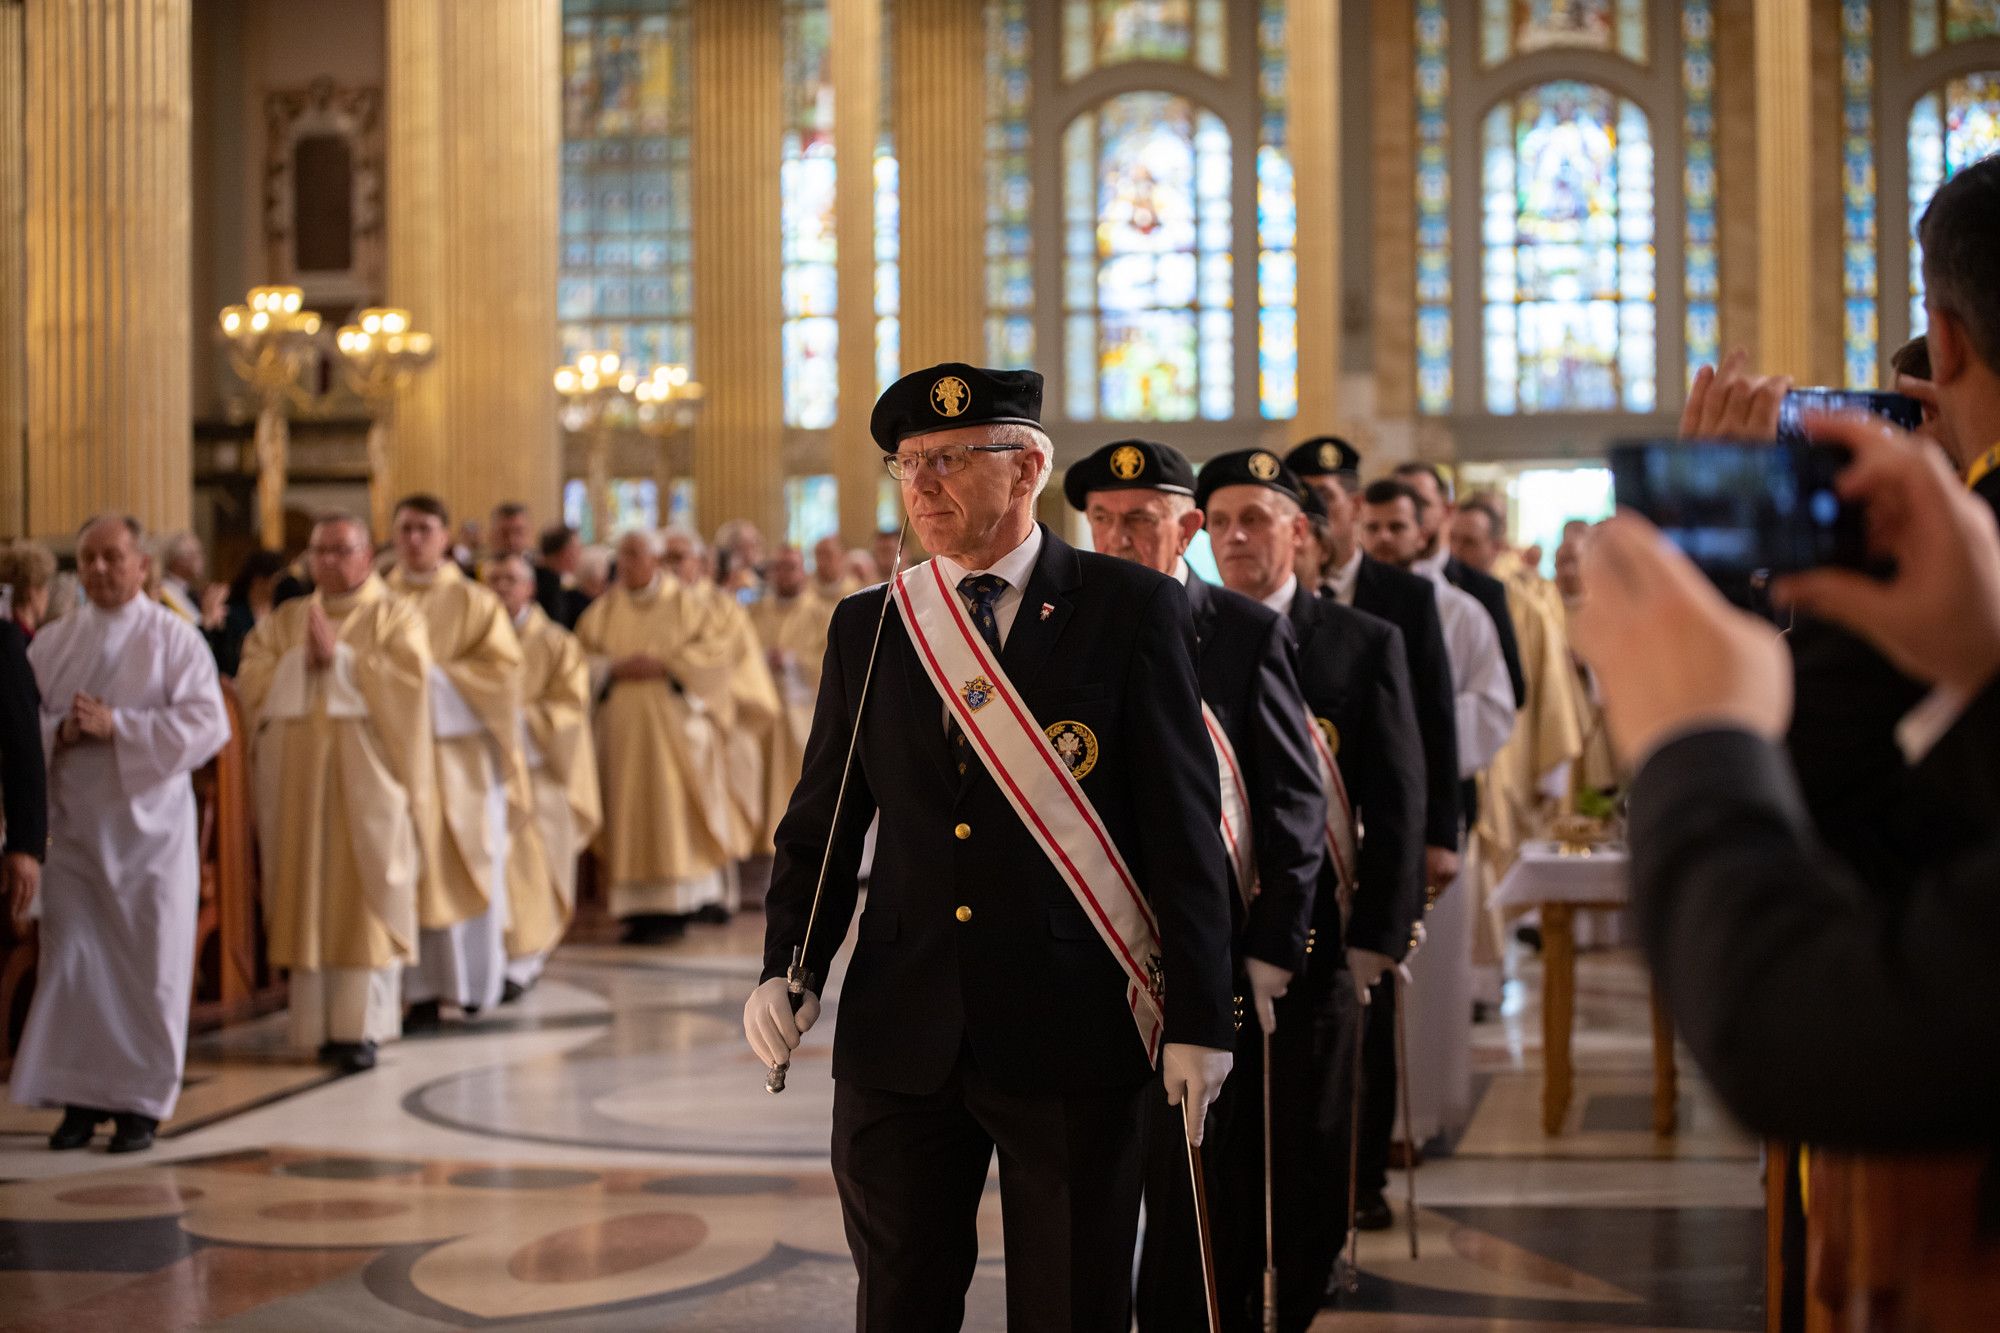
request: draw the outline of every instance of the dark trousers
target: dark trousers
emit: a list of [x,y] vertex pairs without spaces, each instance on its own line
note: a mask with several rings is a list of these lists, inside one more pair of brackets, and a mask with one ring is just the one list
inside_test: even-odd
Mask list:
[[1063,1333],[1126,1333],[1130,1322],[1130,1281],[1142,1172],[1142,1093],[1152,1082],[1109,1089],[1036,1094],[994,1088],[966,1054],[939,1093],[907,1095],[836,1081],[831,1158],[848,1239],[859,1274],[857,1326],[860,1333],[926,1333],[959,1329],[978,1254],[976,1219],[993,1154],[999,1154],[1009,1327]]
[[1362,1114],[1358,1179],[1360,1195],[1380,1194],[1386,1189],[1389,1152],[1395,1126],[1398,1101],[1398,1075],[1395,1050],[1395,1024],[1398,989],[1394,979],[1386,976],[1372,987],[1364,1025]]
[[[1343,968],[1318,977],[1301,977],[1276,1005],[1278,1028],[1271,1041],[1274,1210],[1279,1329],[1284,1333],[1303,1333],[1324,1306],[1328,1281],[1345,1235],[1357,1005],[1348,973]],[[1263,1036],[1253,1020],[1239,1031],[1234,1068],[1210,1119],[1203,1148],[1223,1329],[1260,1333],[1265,1257],[1263,1141]],[[1146,1191],[1147,1235],[1140,1271],[1139,1318],[1143,1333],[1206,1329],[1185,1150],[1180,1144],[1179,1111],[1167,1109],[1162,1091],[1149,1118]]]

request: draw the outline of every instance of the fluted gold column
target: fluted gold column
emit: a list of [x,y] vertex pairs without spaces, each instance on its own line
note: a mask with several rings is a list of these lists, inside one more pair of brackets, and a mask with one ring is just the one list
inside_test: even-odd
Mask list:
[[896,0],[894,51],[897,87],[894,119],[901,180],[902,365],[907,371],[948,360],[984,362],[986,180],[984,146],[986,100],[983,11],[973,0]]
[[1335,0],[1290,0],[1288,11],[1288,58],[1289,138],[1292,152],[1298,217],[1307,220],[1296,235],[1298,372],[1298,403],[1292,438],[1301,439],[1338,429],[1341,424],[1340,199],[1339,7]]
[[1415,163],[1414,8],[1410,0],[1372,0],[1370,76],[1374,106],[1373,157],[1374,366],[1377,412],[1382,419],[1408,421],[1416,414],[1415,224],[1416,220]]
[[29,529],[37,534],[68,534],[95,511],[124,508],[156,528],[184,527],[190,510],[189,258],[190,0],[37,0],[25,13],[27,502]]
[[24,10],[18,0],[0,0],[0,538],[24,535],[24,463],[22,445],[25,420],[25,275]]
[[559,167],[559,0],[390,0],[388,15],[388,183],[389,298],[438,340],[438,364],[398,398],[394,490],[433,490],[468,517],[481,517],[500,500],[524,500],[545,516],[558,510],[561,467],[552,374],[559,361],[555,325]]
[[866,546],[874,531],[877,480],[881,475],[881,456],[867,429],[875,395],[874,220],[873,157],[880,119],[882,0],[830,0],[831,58],[835,100],[835,147],[837,170],[836,224],[838,241],[840,410],[832,431],[833,464],[838,484],[842,540],[849,549]]
[[[706,534],[730,518],[749,518],[772,537],[783,532],[783,425],[780,160],[782,131],[782,38],[778,0],[694,4],[693,221],[694,339],[697,376],[706,387],[705,412],[693,435],[697,523]],[[842,418],[855,409],[843,395]]]
[[1808,383],[1811,374],[1812,254],[1809,0],[1755,0],[1754,18],[1757,130],[1759,368],[1766,373],[1789,373]]

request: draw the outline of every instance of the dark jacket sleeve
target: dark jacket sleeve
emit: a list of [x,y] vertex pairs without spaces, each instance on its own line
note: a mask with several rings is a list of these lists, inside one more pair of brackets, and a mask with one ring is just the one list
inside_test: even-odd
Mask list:
[[1235,1041],[1230,890],[1220,827],[1220,798],[1213,749],[1202,720],[1193,625],[1184,590],[1176,580],[1160,580],[1142,619],[1124,687],[1123,740],[1131,747],[1134,808],[1151,813],[1133,870],[1150,900],[1157,923],[1166,984],[1165,1041],[1231,1049]]
[[27,853],[41,859],[45,856],[47,841],[46,776],[39,714],[40,694],[26,654],[26,636],[17,624],[8,619],[0,624],[0,802],[4,802],[6,853]]
[[[1780,749],[1742,731],[1714,730],[1671,741],[1648,761],[1635,781],[1630,804],[1634,904],[1654,976],[1684,1038],[1727,1106],[1752,1132],[1851,1149],[1897,1151],[1988,1144],[2000,1119],[2000,874],[2000,833],[1925,873],[1894,900],[1866,892],[1859,879],[1816,840],[1795,779]],[[1960,720],[1960,745],[1984,747],[1989,777],[2000,742],[1991,712]]]
[[763,980],[786,975],[793,948],[804,942],[823,859],[827,859],[825,889],[805,962],[822,989],[833,959],[846,936],[859,893],[858,875],[867,830],[877,807],[858,756],[840,810],[837,837],[833,817],[861,701],[851,697],[843,649],[852,646],[858,651],[852,689],[857,696],[881,604],[872,596],[848,598],[835,612],[830,628],[813,723],[802,763],[802,774],[775,834],[775,861],[764,908],[767,923]]
[[1425,586],[1425,597],[1403,628],[1414,708],[1422,745],[1425,780],[1425,845],[1457,851],[1461,812],[1458,773],[1455,690],[1435,594]]
[[1295,662],[1295,633],[1288,618],[1275,618],[1251,685],[1246,752],[1241,754],[1260,891],[1247,913],[1242,946],[1246,954],[1292,972],[1303,970],[1313,913],[1316,885],[1325,856],[1325,799],[1308,727],[1313,725],[1299,685]]
[[1408,953],[1413,924],[1424,915],[1423,847],[1426,798],[1422,782],[1423,760],[1400,632],[1394,626],[1382,624],[1384,635],[1374,653],[1371,672],[1372,732],[1357,745],[1342,744],[1342,770],[1365,829],[1358,850],[1357,885],[1345,941],[1347,945],[1401,959]]

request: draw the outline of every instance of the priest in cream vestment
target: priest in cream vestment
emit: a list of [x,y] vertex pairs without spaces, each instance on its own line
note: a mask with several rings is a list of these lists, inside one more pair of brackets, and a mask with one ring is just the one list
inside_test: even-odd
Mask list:
[[786,810],[801,773],[804,747],[810,731],[831,618],[837,601],[825,599],[816,588],[809,587],[803,558],[797,548],[786,546],[775,554],[768,569],[766,594],[748,609],[783,709],[777,724],[769,729],[765,751],[766,819],[759,846],[760,854],[771,855],[776,824]]
[[34,1000],[12,1074],[12,1097],[26,1105],[65,1105],[71,1109],[52,1147],[83,1147],[99,1119],[118,1118],[114,1152],[149,1147],[157,1120],[171,1116],[180,1092],[192,985],[200,877],[196,803],[188,776],[227,744],[231,730],[212,657],[198,631],[174,612],[142,595],[148,561],[137,522],[113,515],[92,521],[81,534],[77,559],[86,599],[77,611],[44,627],[27,649],[41,694],[42,733],[48,773],[49,844],[42,882],[41,952]]
[[508,613],[522,649],[522,747],[534,805],[534,818],[520,829],[510,844],[507,875],[510,922],[508,931],[507,998],[515,997],[533,985],[574,914],[577,860],[602,821],[595,751],[589,721],[589,667],[576,637],[549,618],[535,600],[536,586],[532,571],[522,556],[506,555],[488,560],[482,576]]
[[393,514],[398,563],[385,580],[393,592],[407,599],[427,628],[432,664],[429,681],[439,830],[417,894],[421,932],[418,965],[404,973],[405,1022],[412,1030],[436,1025],[444,1001],[470,1014],[499,1003],[504,989],[509,911],[506,878],[509,838],[530,817],[530,797],[520,747],[521,648],[506,613],[493,592],[466,578],[450,557],[451,529],[448,511],[435,497],[418,494],[400,500]]
[[412,607],[372,574],[368,528],[358,519],[340,516],[316,524],[307,553],[315,593],[280,604],[245,640],[237,682],[251,736],[268,950],[272,965],[290,969],[290,1032],[293,1045],[355,1069],[373,1066],[376,1045],[401,1030],[401,966],[416,959],[418,939],[417,887],[428,839],[435,836],[428,637]]
[[576,634],[590,662],[604,821],[595,843],[614,915],[628,922],[627,939],[658,939],[678,931],[689,914],[724,901],[726,867],[734,855],[734,812],[724,764],[725,735],[718,722],[732,711],[730,692],[741,645],[712,598],[661,570],[663,543],[654,532],[627,533],[618,544],[617,582],[580,617]]

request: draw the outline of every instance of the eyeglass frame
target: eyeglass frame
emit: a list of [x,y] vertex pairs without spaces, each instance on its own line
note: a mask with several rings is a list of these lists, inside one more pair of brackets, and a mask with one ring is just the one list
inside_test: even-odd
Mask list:
[[[947,445],[935,449],[907,455],[896,453],[885,456],[884,465],[891,477],[900,482],[912,479],[899,474],[898,467],[907,462],[917,463],[919,472],[926,465],[937,475],[943,477],[964,470],[962,464],[948,471],[939,466],[943,459],[958,450],[966,454],[1011,452],[1024,451],[1026,446],[1017,444]],[[969,456],[963,462],[970,463]]]

